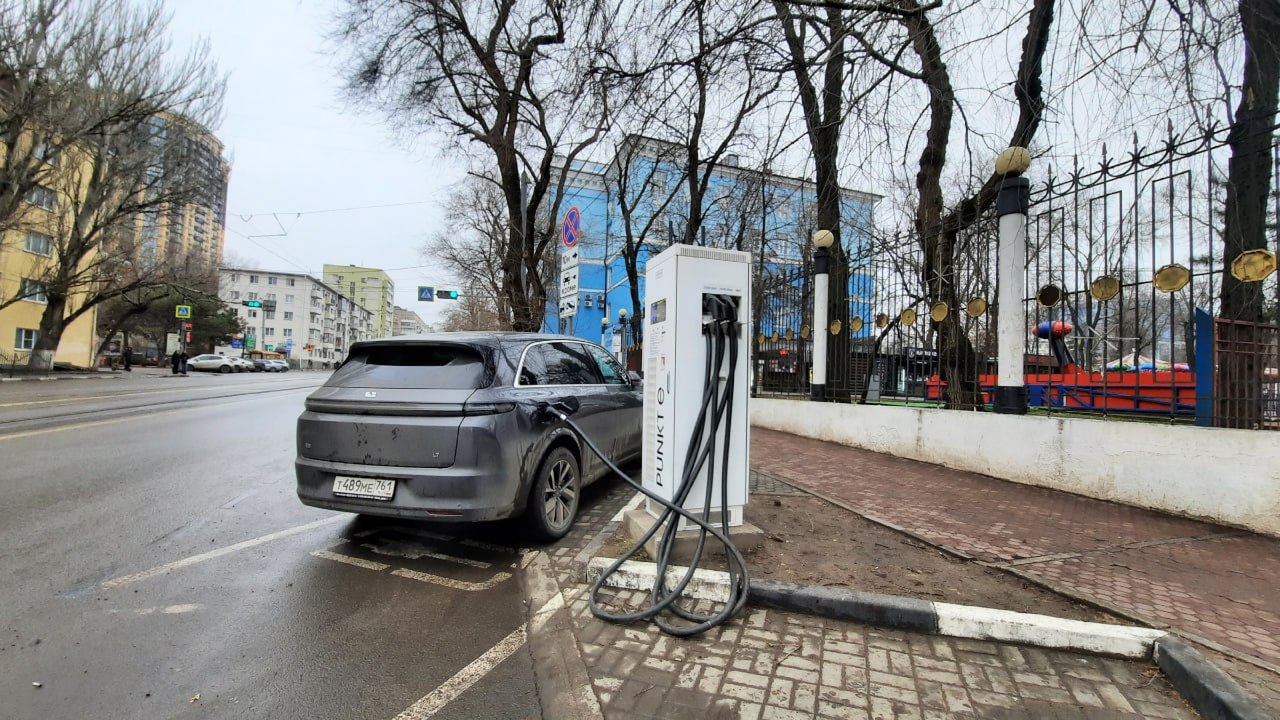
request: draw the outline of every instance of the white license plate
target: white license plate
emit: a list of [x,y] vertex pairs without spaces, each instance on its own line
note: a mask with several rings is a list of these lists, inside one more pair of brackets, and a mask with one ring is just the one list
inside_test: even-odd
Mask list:
[[395,489],[395,480],[342,476],[335,476],[332,492],[336,495],[350,496],[386,500],[392,499]]

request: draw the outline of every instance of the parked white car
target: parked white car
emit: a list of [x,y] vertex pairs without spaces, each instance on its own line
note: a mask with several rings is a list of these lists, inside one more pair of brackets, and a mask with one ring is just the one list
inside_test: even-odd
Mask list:
[[253,372],[255,369],[251,360],[239,357],[227,357],[231,361],[236,372]]
[[202,354],[189,359],[187,363],[189,369],[199,371],[228,373],[236,372],[236,367],[232,359],[222,355],[212,354]]

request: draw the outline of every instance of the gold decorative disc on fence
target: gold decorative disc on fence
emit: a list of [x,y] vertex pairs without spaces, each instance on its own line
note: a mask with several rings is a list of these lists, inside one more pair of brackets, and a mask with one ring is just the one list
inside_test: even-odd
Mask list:
[[901,323],[906,326],[911,326],[915,324],[917,317],[917,312],[912,308],[908,308],[903,310],[899,318]]
[[1152,283],[1155,288],[1167,293],[1174,293],[1187,285],[1190,279],[1190,270],[1179,264],[1175,263],[1164,266],[1157,270],[1153,277]]
[[794,332],[789,327],[785,331],[785,337],[788,341],[794,339]]
[[881,313],[876,315],[875,322],[875,326],[881,329],[885,328],[888,324],[889,318],[887,314]]
[[762,333],[760,333],[757,338],[757,340],[758,344],[762,345],[766,340],[766,336]]
[[800,332],[800,337],[803,339],[808,339],[810,332],[810,327],[806,324],[801,327]]
[[950,310],[947,304],[942,302],[937,302],[931,307],[930,316],[934,322],[942,322],[948,317]]
[[772,334],[771,339],[774,342],[778,342],[780,338],[779,334],[776,329]]
[[1063,294],[1062,289],[1053,284],[1046,284],[1037,291],[1036,298],[1038,304],[1042,307],[1049,308],[1055,306],[1062,301]]
[[1238,280],[1245,282],[1260,282],[1268,277],[1277,270],[1277,258],[1274,252],[1267,249],[1253,249],[1240,254],[1233,260],[1231,268],[1232,275]]
[[982,316],[988,310],[988,303],[986,299],[981,297],[976,297],[969,300],[966,306],[966,312],[970,317],[975,318]]
[[851,333],[857,333],[861,331],[864,327],[864,323],[863,319],[859,316],[855,316],[851,321],[850,325],[850,329]]
[[835,335],[839,334],[843,326],[841,320],[837,319],[831,322],[829,328],[830,334]]
[[1117,277],[1110,275],[1104,275],[1093,280],[1090,286],[1090,294],[1094,299],[1104,302],[1111,300],[1119,294],[1121,288],[1120,281]]

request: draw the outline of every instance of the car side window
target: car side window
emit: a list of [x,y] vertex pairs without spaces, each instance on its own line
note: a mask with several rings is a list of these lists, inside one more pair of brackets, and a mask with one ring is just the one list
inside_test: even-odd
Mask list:
[[547,384],[543,355],[540,351],[543,346],[539,345],[532,345],[524,354],[517,385],[532,386]]
[[544,368],[542,385],[595,385],[602,384],[603,380],[597,364],[591,355],[589,346],[580,343],[558,342],[537,345],[531,352],[537,351],[541,358]]
[[590,346],[591,353],[597,362],[605,384],[610,385],[629,385],[629,381],[625,372],[617,361],[612,355],[602,348],[594,346]]

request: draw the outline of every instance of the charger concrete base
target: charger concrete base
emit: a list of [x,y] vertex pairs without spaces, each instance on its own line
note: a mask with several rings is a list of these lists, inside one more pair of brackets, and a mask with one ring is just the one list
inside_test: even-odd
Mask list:
[[[759,528],[747,522],[729,528],[729,535],[731,540],[743,555],[749,555],[765,538],[764,532]],[[628,538],[633,543],[638,542],[657,520],[642,505],[625,513],[623,525]],[[699,532],[696,528],[676,532],[670,562],[688,564],[691,560],[698,540]],[[704,557],[724,557],[723,544],[709,535],[704,547]],[[661,534],[659,531],[644,544],[644,549],[651,559],[658,558],[658,547]]]

